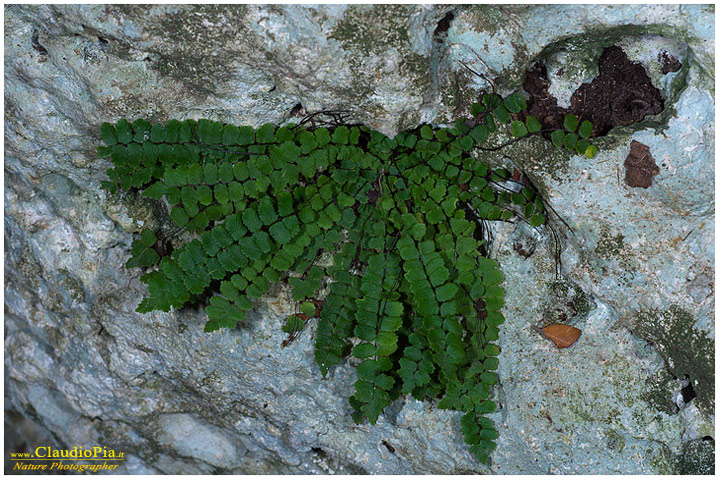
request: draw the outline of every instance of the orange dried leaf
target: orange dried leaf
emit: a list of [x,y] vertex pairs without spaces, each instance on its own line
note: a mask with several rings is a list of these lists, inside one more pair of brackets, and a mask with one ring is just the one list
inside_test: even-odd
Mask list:
[[542,334],[556,345],[557,348],[566,348],[571,346],[577,341],[581,334],[581,330],[572,326],[564,324],[555,324],[542,328]]

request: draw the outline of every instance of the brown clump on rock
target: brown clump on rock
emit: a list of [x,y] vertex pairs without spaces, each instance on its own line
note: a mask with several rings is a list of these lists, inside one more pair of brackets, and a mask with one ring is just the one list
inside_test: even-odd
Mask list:
[[604,50],[598,62],[599,76],[591,82],[580,86],[571,99],[571,107],[572,111],[585,112],[583,118],[591,121],[600,132],[606,132],[613,126],[626,126],[642,120],[648,115],[657,115],[663,110],[664,101],[660,92],[652,83],[643,66],[639,63],[631,62],[621,48],[613,46]]
[[679,71],[682,66],[681,62],[673,55],[666,51],[661,51],[658,55],[658,60],[662,66],[662,73],[665,74]]
[[648,146],[637,141],[633,140],[630,146],[630,152],[625,160],[624,165],[626,170],[625,177],[625,183],[631,187],[649,188],[652,184],[653,176],[659,174],[660,170],[651,154]]
[[588,120],[594,124],[592,136],[605,135],[612,127],[629,125],[643,120],[646,116],[659,114],[664,109],[664,100],[660,91],[652,83],[642,64],[631,61],[620,47],[612,46],[605,49],[598,60],[599,75],[591,82],[582,84],[572,95],[570,109],[559,107],[556,100],[549,92],[550,83],[545,65],[541,62],[537,62],[528,69],[523,86],[530,96],[528,103],[528,114],[535,116],[541,123],[544,129],[562,129],[565,115],[572,113],[582,120]]

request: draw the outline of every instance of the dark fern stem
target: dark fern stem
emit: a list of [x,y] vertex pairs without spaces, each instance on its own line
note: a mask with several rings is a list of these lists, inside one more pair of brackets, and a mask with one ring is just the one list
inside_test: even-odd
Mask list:
[[[298,336],[310,318],[317,318],[315,359],[323,376],[349,354],[360,360],[354,394],[349,398],[355,421],[375,423],[386,405],[403,394],[423,400],[439,400],[438,407],[464,412],[461,422],[464,439],[479,462],[486,463],[499,433],[486,416],[497,408],[490,398],[500,351],[497,343],[504,301],[503,276],[497,263],[489,257],[493,221],[523,221],[534,227],[545,224],[546,206],[532,184],[514,181],[506,168],[491,168],[470,154],[508,125],[515,139],[537,134],[542,128],[532,116],[520,117],[527,105],[518,93],[504,99],[491,93],[474,106],[472,120],[461,119],[451,128],[434,129],[427,125],[391,138],[362,126],[346,126],[350,111],[325,111],[306,116],[300,124],[278,127],[267,124],[256,129],[203,120],[170,121],[153,125],[142,119],[101,125],[100,157],[110,157],[113,164],[103,185],[108,191],[139,190],[147,197],[168,202],[173,223],[190,233],[193,239],[171,251],[157,251],[158,236],[146,228],[132,245],[132,257],[126,266],[147,269],[141,278],[149,290],[136,311],[180,309],[206,300],[207,332],[236,326],[273,283],[284,281],[289,285],[297,308],[281,328],[290,335],[283,346]],[[567,148],[576,148],[576,126],[571,120],[562,136]],[[334,253],[334,264],[326,269],[315,262],[322,252]],[[324,299],[318,298],[318,290],[326,283],[328,292]]]

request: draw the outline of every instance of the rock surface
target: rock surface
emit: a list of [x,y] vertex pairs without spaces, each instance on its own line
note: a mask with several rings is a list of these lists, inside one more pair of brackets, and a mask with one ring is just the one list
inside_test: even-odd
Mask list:
[[[58,448],[103,445],[128,453],[117,473],[498,473],[503,474],[708,472],[714,433],[714,20],[711,6],[369,6],[15,6],[5,8],[5,382],[6,428],[19,433],[9,449],[51,443]],[[206,336],[203,308],[143,315],[133,312],[144,291],[137,271],[124,268],[133,236],[143,225],[161,226],[168,220],[162,209],[139,197],[109,195],[99,187],[109,164],[96,156],[99,123],[123,118],[205,118],[253,125],[288,122],[303,110],[347,109],[354,119],[389,134],[426,122],[444,124],[465,113],[489,79],[502,94],[520,88],[526,69],[537,59],[545,61],[552,83],[549,90],[563,107],[580,84],[596,77],[599,54],[611,45],[619,45],[631,60],[641,63],[665,100],[664,112],[596,139],[601,153],[592,160],[557,151],[537,137],[503,152],[541,188],[550,204],[573,231],[554,221],[562,246],[561,263],[556,262],[552,231],[496,224],[493,250],[506,274],[506,323],[502,329],[496,421],[501,435],[489,466],[478,465],[463,445],[458,415],[414,400],[400,400],[386,410],[376,426],[352,424],[347,397],[352,393],[354,366],[343,363],[322,380],[312,356],[314,325],[284,350],[280,321],[293,309],[283,285],[258,304],[245,326]],[[633,140],[648,146],[660,169],[648,189],[623,184],[623,164]],[[575,346],[559,351],[530,327],[568,322],[584,332]],[[481,75],[468,73],[461,60]]]

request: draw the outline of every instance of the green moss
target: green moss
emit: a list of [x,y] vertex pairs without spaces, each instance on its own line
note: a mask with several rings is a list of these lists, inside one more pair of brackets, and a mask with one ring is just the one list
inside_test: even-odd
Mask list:
[[468,22],[474,26],[479,31],[485,32],[491,35],[495,35],[500,31],[502,27],[507,21],[507,14],[500,7],[491,5],[476,5],[467,8],[464,14],[468,16]]
[[[649,408],[645,401],[646,392],[642,384],[638,384],[637,365],[632,365],[625,356],[615,353],[608,358],[593,375],[607,380],[604,384],[594,384],[590,386],[576,387],[571,384],[553,391],[554,404],[550,405],[553,423],[559,428],[574,432],[579,428],[596,428],[602,425],[607,448],[617,454],[627,449],[626,444],[639,439],[646,439],[650,435],[662,441],[676,436],[680,428],[680,420],[678,416],[669,417],[658,413]],[[652,431],[645,429],[649,425],[653,425]]]
[[648,450],[646,457],[656,475],[673,475],[677,474],[673,457],[667,446],[661,444],[659,447],[653,450]]
[[[415,51],[407,29],[407,20],[416,10],[417,6],[393,5],[356,5],[348,8],[327,38],[339,41],[343,49],[350,53],[347,60],[353,75],[352,86],[340,92],[346,99],[356,107],[362,107],[374,93],[383,78],[389,74],[398,75],[408,82],[406,90],[416,92],[420,97],[431,85],[431,57],[423,55]],[[399,63],[396,72],[384,72],[383,66],[389,51],[399,52]],[[419,118],[412,124],[409,118],[400,120],[400,128],[407,128],[417,125]],[[388,112],[384,111],[367,112],[378,118],[386,116]]]
[[584,291],[575,285],[565,281],[556,281],[547,283],[549,294],[546,300],[546,305],[543,315],[543,321],[545,325],[557,323],[573,323],[586,319],[593,306],[593,302]]
[[62,288],[61,291],[67,292],[71,300],[80,303],[85,301],[85,292],[84,285],[68,270],[63,268],[58,271],[63,276],[59,283]]
[[622,452],[626,445],[626,441],[623,435],[614,430],[611,429],[604,432],[607,447],[611,450],[618,452]]
[[542,58],[546,58],[562,50],[577,51],[585,51],[587,58],[596,63],[604,49],[611,46],[628,37],[646,35],[659,35],[689,43],[693,40],[687,36],[687,32],[670,25],[640,25],[626,24],[608,28],[603,26],[587,28],[582,34],[566,36],[548,45],[543,49]]
[[655,375],[646,379],[646,385],[647,391],[645,398],[649,405],[655,409],[666,414],[672,414],[676,413],[677,408],[672,401],[672,395],[675,393],[673,388],[676,382],[674,378],[667,369],[664,368]]
[[614,257],[620,254],[625,245],[624,240],[624,235],[618,234],[614,236],[607,230],[603,230],[600,235],[600,238],[595,248],[595,253],[604,258]]
[[441,105],[443,108],[435,119],[435,123],[440,124],[451,124],[458,118],[465,116],[470,117],[470,105],[478,101],[479,92],[470,86],[471,82],[470,74],[464,71],[460,71],[453,74],[449,82],[440,88]]
[[373,6],[359,5],[352,5],[346,11],[343,18],[339,21],[329,37],[340,41],[346,50],[358,51],[366,56],[373,54],[380,54],[385,52],[388,48],[409,45],[409,38],[407,28],[405,24],[405,19],[410,17],[416,7],[401,5],[377,5]]
[[521,41],[514,42],[513,38],[520,35],[520,24],[514,19],[515,15],[526,9],[525,5],[520,8],[509,5],[496,6],[492,5],[479,5],[472,7],[468,7],[465,13],[468,23],[474,26],[475,30],[492,37],[504,31],[510,39],[513,47],[513,54],[514,58],[510,66],[494,75],[495,86],[500,91],[510,91],[518,89],[521,85],[525,76],[525,71],[532,61],[525,43]]
[[694,401],[702,412],[706,415],[714,415],[714,341],[703,331],[694,328],[695,320],[689,312],[678,305],[671,305],[668,309],[662,312],[655,310],[651,310],[638,313],[635,320],[633,330],[636,335],[654,344],[666,363],[668,370],[677,378],[683,379],[687,376],[692,383],[697,396]]
[[418,91],[422,92],[425,86],[428,86],[430,82],[430,78],[429,74],[430,70],[430,57],[413,52],[411,52],[403,56],[403,59],[400,70],[402,74],[409,74],[413,80],[414,79],[417,86],[423,87]]
[[[205,96],[213,91],[216,84],[234,79],[237,73],[227,66],[237,59],[238,50],[227,50],[228,38],[237,38],[246,43],[253,37],[252,32],[248,29],[246,17],[249,7],[245,5],[221,6],[206,5],[196,6],[179,7],[187,10],[181,15],[174,11],[169,13],[158,22],[158,28],[167,40],[157,53],[157,58],[150,66],[162,75],[173,78],[187,86],[196,95]],[[214,51],[213,55],[207,54]]]
[[676,474],[683,475],[711,475],[715,473],[715,451],[714,440],[705,441],[703,440],[693,440],[685,444],[682,453],[676,458]]

